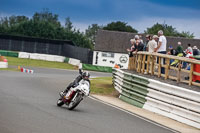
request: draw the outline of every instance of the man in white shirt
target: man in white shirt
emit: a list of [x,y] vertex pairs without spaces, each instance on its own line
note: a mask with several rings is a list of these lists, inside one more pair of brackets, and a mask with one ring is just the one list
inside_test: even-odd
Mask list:
[[148,51],[149,52],[156,52],[157,44],[156,39],[159,37],[156,35],[154,35],[152,40],[149,41],[147,45]]
[[159,32],[158,30],[158,35],[159,39],[157,48],[156,49],[157,52],[159,53],[163,53],[164,54],[165,53],[166,55],[166,50],[167,42],[166,38],[163,34],[163,32],[161,29]]
[[[166,54],[166,50],[167,42],[166,38],[163,34],[163,31],[161,30],[159,30],[158,33],[159,38],[158,45],[156,49],[157,52],[162,54]],[[163,66],[161,69],[161,73],[164,74],[165,74],[165,69]],[[165,59],[162,60],[164,61],[161,61],[164,66],[165,63]]]

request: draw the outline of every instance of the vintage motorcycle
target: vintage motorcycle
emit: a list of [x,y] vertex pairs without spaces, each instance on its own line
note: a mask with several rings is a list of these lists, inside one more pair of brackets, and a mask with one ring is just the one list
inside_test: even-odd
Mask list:
[[85,97],[89,96],[90,92],[90,83],[89,79],[85,80],[84,77],[75,87],[71,87],[68,91],[69,92],[67,92],[62,95],[60,95],[60,97],[57,102],[57,106],[61,107],[62,106],[65,104],[65,106],[66,104],[69,110],[73,110],[83,99]]

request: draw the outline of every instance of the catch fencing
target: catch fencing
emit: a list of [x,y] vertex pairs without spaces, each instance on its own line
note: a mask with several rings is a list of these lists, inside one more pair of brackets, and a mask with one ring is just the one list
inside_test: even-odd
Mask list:
[[72,41],[53,40],[48,39],[34,38],[18,36],[14,36],[10,35],[0,34],[0,50],[16,51],[20,52],[37,53],[42,54],[59,55],[77,59],[81,60],[83,63],[92,64],[93,53],[94,52],[89,49],[85,48],[81,48],[74,45]]

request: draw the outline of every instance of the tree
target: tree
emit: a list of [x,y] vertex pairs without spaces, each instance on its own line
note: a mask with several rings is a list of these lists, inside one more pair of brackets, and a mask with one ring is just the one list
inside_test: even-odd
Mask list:
[[33,15],[32,19],[35,21],[43,21],[51,23],[58,26],[61,26],[60,22],[58,20],[58,15],[56,14],[51,13],[48,9],[43,9],[43,11],[39,13],[37,12]]
[[88,29],[85,30],[86,37],[90,39],[93,43],[94,44],[95,43],[95,39],[97,34],[97,32],[100,28],[101,30],[103,26],[99,26],[98,24],[93,24],[90,26],[89,24]]
[[143,31],[147,34],[158,34],[159,29],[160,30],[164,30],[163,31],[166,36],[183,37],[190,38],[194,38],[193,32],[191,35],[190,32],[181,32],[181,33],[176,30],[177,29],[173,27],[166,24],[161,24],[157,23],[155,24],[150,28],[146,28],[148,29],[145,31]]
[[138,33],[138,31],[130,26],[131,25],[127,25],[127,23],[119,21],[115,22],[112,22],[108,24],[106,24],[108,25],[102,28],[105,30],[118,31],[127,32]]
[[0,18],[0,33],[15,35],[19,35],[26,36],[42,38],[51,39],[55,39],[70,40],[74,42],[76,46],[78,46],[92,49],[93,47],[93,42],[83,33],[78,30],[74,29],[69,17],[66,20],[65,26],[62,26],[58,19],[58,15],[50,12],[46,9],[41,12],[38,12],[34,13],[33,17],[29,19],[28,17],[24,16],[16,16],[6,17]]
[[65,20],[65,28],[67,31],[71,31],[73,27],[72,23],[70,19],[70,17],[67,17]]

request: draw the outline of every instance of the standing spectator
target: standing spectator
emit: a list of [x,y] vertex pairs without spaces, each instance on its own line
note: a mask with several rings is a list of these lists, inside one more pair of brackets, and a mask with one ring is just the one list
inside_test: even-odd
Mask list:
[[133,53],[132,52],[134,51],[135,47],[134,48],[135,39],[131,39],[130,41],[132,46],[130,47],[132,48],[126,50],[129,52],[129,57],[133,57]]
[[144,47],[143,51],[148,51],[148,46],[147,46],[150,40],[151,41],[152,40],[151,36],[147,34],[146,37],[146,42],[144,43]]
[[133,50],[137,53],[139,51],[143,51],[143,48],[144,46],[138,35],[135,35],[135,45],[134,43],[135,50]]
[[144,42],[142,38],[142,35],[139,35],[139,40],[140,40],[143,45],[144,43],[142,42]]
[[[159,42],[158,40],[158,45],[155,51],[162,54],[166,54],[166,49],[167,41],[165,36],[164,35],[162,30],[159,30],[158,32]],[[165,70],[163,66],[161,69],[161,73],[164,74],[165,74]],[[165,59],[163,59],[162,63],[164,66],[165,62]]]
[[148,52],[156,52],[157,44],[156,39],[159,37],[156,35],[154,35],[152,40],[148,41],[147,48]]

